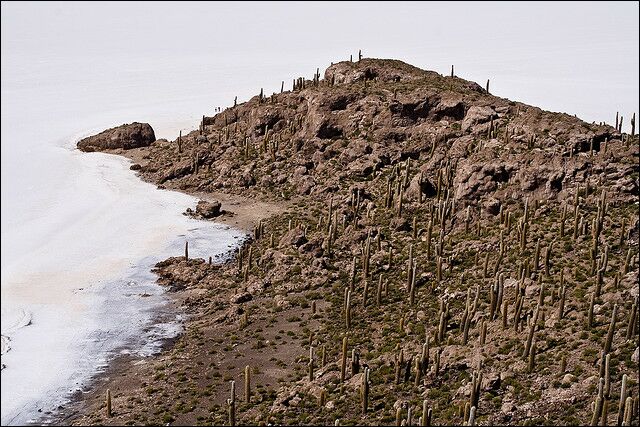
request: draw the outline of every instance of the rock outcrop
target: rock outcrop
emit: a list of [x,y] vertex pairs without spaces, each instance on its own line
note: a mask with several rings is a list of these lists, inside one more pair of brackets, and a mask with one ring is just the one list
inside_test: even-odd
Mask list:
[[81,140],[77,143],[77,147],[81,150],[86,152],[122,149],[126,150],[136,148],[149,146],[156,140],[153,128],[147,123],[141,123],[135,122],[130,124],[126,124],[108,129],[96,135],[90,136]]

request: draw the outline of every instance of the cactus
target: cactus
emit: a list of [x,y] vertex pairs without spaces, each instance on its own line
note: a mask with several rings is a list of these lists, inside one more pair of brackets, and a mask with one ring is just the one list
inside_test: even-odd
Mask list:
[[553,246],[553,242],[551,242],[547,247],[545,251],[544,260],[545,277],[549,277],[550,273],[550,259]]
[[638,315],[638,305],[635,301],[632,306],[631,312],[629,317],[629,321],[627,326],[626,335],[626,339],[629,340],[633,337],[636,323],[636,319]]
[[622,247],[624,243],[626,232],[625,234],[626,224],[626,219],[627,218],[623,217],[621,226],[621,230],[619,240],[618,245]]
[[428,223],[427,230],[427,259],[431,259],[431,241],[432,237],[433,221],[431,218]]
[[314,378],[314,348],[312,345],[310,348],[309,356],[308,369],[309,381],[312,382]]
[[508,304],[509,304],[508,300],[505,299],[503,303],[502,314],[502,325],[503,329],[506,329],[508,326]]
[[441,310],[440,314],[439,327],[437,337],[437,343],[440,344],[444,342],[444,340],[446,332],[446,319],[445,312]]
[[470,412],[467,424],[465,425],[470,426],[475,426],[476,407],[477,406],[473,406],[470,408]]
[[347,291],[345,309],[345,314],[346,328],[349,329],[351,328],[351,300],[352,292],[348,290]]
[[185,259],[187,260],[189,259],[188,246],[188,241],[186,241],[185,244]]
[[623,374],[621,385],[620,399],[619,402],[617,420],[617,425],[621,425],[623,421],[625,406],[628,393],[627,387],[628,385],[628,374]]
[[631,137],[634,137],[635,135],[635,113],[633,113],[630,123],[631,123]]
[[564,315],[564,311],[566,295],[566,288],[562,284],[559,290],[560,297],[560,300],[558,308],[558,319],[563,319]]
[[414,266],[411,273],[410,288],[409,297],[410,301],[410,305],[414,305],[415,301],[415,293],[416,287],[415,283],[416,279],[416,267]]
[[234,426],[236,425],[235,400],[235,381],[231,380],[231,395],[230,399],[227,399],[228,411],[228,416],[229,424],[230,426]]
[[486,86],[486,92],[489,93],[489,87],[490,81],[491,80],[487,79]]
[[594,327],[593,326],[594,311],[595,301],[595,294],[594,292],[591,296],[590,301],[588,312],[588,316],[587,325],[590,328]]
[[106,396],[106,416],[110,418],[111,416],[112,418],[112,405],[111,394],[110,389],[107,389]]
[[[525,251],[526,247],[527,239],[528,223],[525,221],[521,220],[520,227],[520,245],[521,251]],[[526,214],[525,217],[526,219]]]
[[362,410],[363,414],[366,414],[368,410],[369,398],[370,380],[369,382],[370,370],[367,366],[364,371],[362,378],[361,391],[362,406]]
[[536,343],[534,339],[529,355],[528,368],[528,373],[533,373],[535,366],[536,345]]
[[369,272],[370,254],[370,244],[371,240],[370,235],[368,235],[365,246],[365,249],[363,255],[363,274],[365,281],[368,276]]
[[611,355],[607,354],[605,357],[605,364],[604,377],[605,381],[604,386],[604,396],[608,399],[610,396],[611,381],[610,380],[610,359]]
[[250,402],[251,390],[251,379],[250,366],[246,364],[244,372],[244,387],[245,403],[249,403]]
[[454,77],[454,65],[451,65],[451,72],[450,76],[453,77]]
[[350,277],[349,286],[349,290],[353,291],[355,288],[356,275],[357,265],[357,257],[354,256],[352,261],[352,265]]
[[598,391],[598,395],[595,401],[594,410],[590,425],[595,426],[599,425],[599,421],[602,415],[602,412],[604,400],[603,396],[604,384],[604,378],[600,378],[599,382]]
[[425,426],[430,427],[431,425],[432,413],[432,409],[427,407],[427,399],[423,400],[423,410],[422,421],[421,426]]
[[344,382],[346,378],[346,368],[347,348],[347,336],[343,337],[342,347],[341,366],[341,382]]
[[477,407],[479,403],[479,400],[483,375],[481,371],[474,371],[472,375],[472,382],[470,398],[469,403],[471,407]]
[[425,343],[423,344],[421,357],[420,362],[421,369],[424,374],[428,371],[429,363],[429,353],[430,337],[428,336],[427,335]]
[[631,266],[632,252],[631,248],[630,248],[627,253],[624,264],[623,269],[623,274],[627,274],[630,270],[629,269],[630,264]]
[[633,414],[638,412],[637,407],[638,409],[638,398],[627,397],[625,402],[624,417],[622,425],[625,426],[632,426],[632,421]]
[[464,406],[462,410],[462,417],[465,423],[469,418],[471,406],[469,403],[470,402],[465,402]]
[[523,355],[523,359],[524,358],[528,357],[532,346],[532,343],[537,323],[540,310],[539,304],[534,311],[533,318],[530,327],[525,347]]
[[395,366],[395,383],[399,385],[401,378],[401,374],[402,368],[404,364],[404,353],[403,349],[400,349],[399,355],[394,354]]
[[611,350],[614,335],[615,331],[616,316],[617,312],[617,304],[614,304],[612,312],[612,314],[607,336],[604,347],[604,352],[608,354]]
[[351,374],[352,376],[360,372],[360,367],[359,354],[355,348],[353,348],[351,354]]

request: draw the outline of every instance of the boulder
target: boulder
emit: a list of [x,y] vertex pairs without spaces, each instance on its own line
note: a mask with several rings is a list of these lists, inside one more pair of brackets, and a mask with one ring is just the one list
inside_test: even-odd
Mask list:
[[279,243],[279,247],[283,247],[292,246],[298,248],[308,242],[304,232],[301,227],[295,227],[289,231],[280,239]]
[[210,202],[202,200],[197,203],[196,209],[196,214],[203,218],[208,219],[219,216],[221,213],[221,203],[217,201]]
[[81,150],[86,152],[110,150],[115,149],[130,149],[148,146],[152,144],[155,140],[155,135],[153,129],[149,124],[135,122],[130,124],[126,124],[116,127],[108,129],[96,135],[90,136],[79,141],[77,147]]

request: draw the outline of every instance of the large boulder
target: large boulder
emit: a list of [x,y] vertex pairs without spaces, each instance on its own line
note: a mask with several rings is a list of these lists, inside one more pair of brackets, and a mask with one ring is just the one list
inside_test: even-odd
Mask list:
[[135,122],[130,124],[126,124],[116,127],[108,129],[96,135],[90,136],[79,141],[77,145],[79,149],[86,152],[110,150],[115,149],[129,149],[147,146],[151,145],[156,139],[153,128],[147,123],[141,123]]
[[216,217],[221,215],[221,203],[217,201],[210,202],[202,200],[197,203],[196,209],[196,214],[203,218],[208,219]]

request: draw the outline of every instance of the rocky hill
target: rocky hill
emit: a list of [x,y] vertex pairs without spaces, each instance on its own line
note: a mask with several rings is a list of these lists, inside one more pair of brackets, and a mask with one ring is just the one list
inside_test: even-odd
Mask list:
[[[159,140],[147,147],[117,151],[134,158],[141,177],[160,186],[198,194],[220,192],[287,204],[288,210],[256,224],[253,238],[229,265],[219,266],[181,256],[158,264],[159,281],[178,291],[190,318],[186,333],[162,356],[145,364],[123,368],[131,380],[106,379],[114,395],[113,417],[105,417],[103,388],[87,398],[87,412],[76,423],[140,424],[159,423],[237,424],[378,424],[435,425],[473,423],[483,425],[638,423],[638,218],[639,152],[637,135],[621,134],[619,125],[588,124],[576,118],[496,97],[474,82],[419,69],[395,60],[366,59],[335,64],[311,79],[294,79],[294,90],[267,96],[263,93],[210,117],[204,116],[198,130],[172,141]],[[228,402],[231,379],[237,386],[236,402]]]

